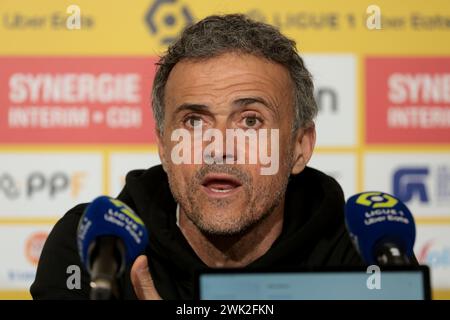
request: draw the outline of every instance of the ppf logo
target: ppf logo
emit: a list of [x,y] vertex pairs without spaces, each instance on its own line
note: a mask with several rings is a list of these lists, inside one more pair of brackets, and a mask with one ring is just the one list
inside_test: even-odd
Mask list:
[[438,204],[444,204],[450,202],[450,166],[443,164],[439,164],[433,167],[422,166],[410,167],[400,167],[394,171],[392,182],[393,194],[405,202],[409,202],[416,201],[420,203],[427,204],[432,201]]
[[0,201],[2,205],[0,216],[17,217],[55,217],[59,216],[78,203],[90,201],[96,195],[103,192],[102,155],[95,152],[91,153],[19,153],[0,153]]
[[31,200],[40,195],[44,195],[48,197],[48,199],[54,199],[59,195],[68,192],[73,199],[77,199],[84,184],[84,180],[86,179],[86,172],[78,171],[70,173],[60,171],[56,171],[51,173],[46,173],[39,171],[34,171],[26,175],[24,179],[17,178],[12,174],[8,172],[0,172],[0,195],[3,194],[8,200],[15,200],[22,197],[28,200]]
[[169,45],[175,40],[181,30],[194,22],[193,16],[187,6],[179,0],[155,0],[150,7],[145,16],[145,21],[151,34],[158,37],[159,40],[162,45]]

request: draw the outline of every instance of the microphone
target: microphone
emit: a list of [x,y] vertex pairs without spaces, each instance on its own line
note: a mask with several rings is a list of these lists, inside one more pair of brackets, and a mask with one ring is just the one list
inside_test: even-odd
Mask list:
[[90,286],[91,286],[90,296],[91,300],[110,300],[112,297],[119,298],[119,294],[117,286],[117,279],[121,277],[127,266],[131,264],[141,252],[143,252],[148,243],[148,233],[142,220],[125,204],[119,200],[104,196],[100,196],[92,201],[92,203],[86,208],[78,226],[77,235],[77,242],[79,254],[82,262],[89,273],[91,278]]
[[413,249],[416,233],[414,220],[410,211],[402,201],[395,197],[389,194],[381,192],[364,192],[351,196],[348,200],[345,206],[345,215],[346,225],[352,239],[358,251],[365,262],[371,265],[375,264],[387,266],[407,266],[412,264],[414,254]]

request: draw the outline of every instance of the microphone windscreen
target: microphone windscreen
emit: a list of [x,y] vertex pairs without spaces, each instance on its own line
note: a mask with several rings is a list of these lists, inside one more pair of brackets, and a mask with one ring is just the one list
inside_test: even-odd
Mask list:
[[414,220],[410,211],[402,201],[395,197],[389,194],[381,192],[363,192],[350,197],[346,203],[345,208],[345,216],[347,228],[357,249],[365,262],[369,264],[376,264],[376,260],[375,251],[378,245],[389,242],[394,243],[409,257],[413,256],[413,249],[416,233]]
[[91,244],[100,236],[113,236],[121,239],[125,247],[125,251],[126,265],[131,264],[145,249],[148,243],[148,234],[145,226],[142,220],[125,204],[119,200],[104,196],[100,196],[92,201],[86,208],[78,226],[77,235],[77,242],[79,254],[82,262],[88,271],[90,271],[90,264],[89,249]]

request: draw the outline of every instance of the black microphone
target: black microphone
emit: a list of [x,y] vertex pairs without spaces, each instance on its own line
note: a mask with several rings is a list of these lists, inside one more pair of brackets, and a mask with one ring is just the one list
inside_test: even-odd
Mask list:
[[397,198],[389,194],[381,192],[364,192],[355,195],[349,198],[345,206],[345,215],[347,228],[356,247],[363,259],[368,264],[377,264],[387,266],[407,266],[412,264],[414,254],[413,249],[416,233],[414,220],[412,214],[403,202]]
[[78,248],[81,260],[88,271],[91,278],[90,286],[91,286],[90,296],[92,300],[107,300],[113,297],[119,298],[120,294],[117,288],[117,279],[121,277],[127,266],[131,264],[141,252],[143,252],[148,242],[148,235],[144,224],[140,218],[127,206],[119,200],[104,196],[95,199],[85,210],[78,227],[77,238]]

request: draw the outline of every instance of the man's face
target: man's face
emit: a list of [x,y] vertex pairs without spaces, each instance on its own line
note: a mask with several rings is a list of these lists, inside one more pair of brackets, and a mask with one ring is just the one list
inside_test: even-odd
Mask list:
[[[164,130],[158,141],[161,159],[168,176],[171,190],[183,213],[204,233],[215,235],[232,235],[244,232],[271,213],[283,203],[288,178],[291,172],[297,173],[303,169],[310,155],[302,155],[305,151],[302,144],[308,134],[292,135],[292,128],[294,116],[293,97],[293,85],[288,72],[283,66],[252,55],[228,53],[206,60],[184,60],[176,64],[171,72],[165,88],[165,107]],[[268,155],[275,150],[273,142],[277,143],[279,158],[279,169],[271,175],[261,175],[262,164],[258,155],[257,163],[249,163],[249,154],[256,151],[249,147],[248,140],[234,147],[232,156],[225,150],[227,129],[241,129],[245,132],[252,128],[256,133],[267,130],[269,136],[272,129],[278,129],[278,137],[275,142],[268,138]],[[218,129],[223,135],[223,153],[213,153],[215,159],[224,159],[223,164],[206,164],[203,160],[201,164],[192,162],[179,164],[173,158],[173,149],[181,143],[172,139],[172,133],[178,129],[183,129],[193,135],[189,146],[191,155],[200,153],[213,140],[194,143],[194,130],[204,132],[208,129]],[[246,155],[244,164],[236,164],[236,156],[244,151]],[[311,141],[307,141],[312,149]]]

